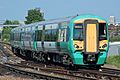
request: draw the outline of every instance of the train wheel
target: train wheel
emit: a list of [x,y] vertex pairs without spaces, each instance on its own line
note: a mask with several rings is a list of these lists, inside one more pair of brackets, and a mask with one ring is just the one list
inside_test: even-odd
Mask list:
[[96,68],[98,71],[101,67],[101,65],[97,65]]
[[40,53],[36,53],[36,59],[39,61],[44,61],[43,54],[42,52],[38,52]]
[[19,55],[20,50],[17,48],[12,47],[12,51],[16,56],[20,57],[20,53]]
[[32,52],[32,58],[36,60],[37,60],[36,55],[37,54],[34,50],[34,52]]
[[32,60],[32,52],[28,50],[24,52],[27,59]]
[[12,52],[14,53],[14,47],[10,47],[12,48]]
[[15,53],[17,53],[17,49],[15,48],[12,49],[13,53],[17,54]]
[[20,49],[20,54],[25,57],[26,56],[25,51]]
[[38,53],[36,52],[31,53],[33,54],[33,59],[37,60],[38,61],[46,62],[46,55],[45,54],[41,52]]
[[70,56],[68,55],[64,55],[63,58],[63,64],[74,66]]
[[39,62],[40,61],[44,61],[43,54],[42,52],[39,52],[38,57]]

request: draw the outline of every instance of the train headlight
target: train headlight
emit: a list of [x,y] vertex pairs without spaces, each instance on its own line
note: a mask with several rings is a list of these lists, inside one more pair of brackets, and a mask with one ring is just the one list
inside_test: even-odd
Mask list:
[[107,44],[105,44],[101,47],[103,48],[107,47]]
[[76,43],[74,46],[75,48],[79,48],[79,47]]

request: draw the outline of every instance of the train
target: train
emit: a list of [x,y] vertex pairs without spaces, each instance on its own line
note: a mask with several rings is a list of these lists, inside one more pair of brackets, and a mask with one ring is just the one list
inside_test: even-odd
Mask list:
[[11,47],[13,52],[19,56],[22,56],[27,59],[33,59],[44,62],[56,62],[60,64],[68,65],[85,66],[94,66],[98,68],[99,68],[104,65],[106,60],[109,47],[109,41],[108,28],[108,24],[106,20],[99,16],[94,15],[90,14],[84,14],[82,15],[72,16],[63,18],[55,19],[48,20],[34,23],[22,26],[17,27],[11,30],[11,37],[10,41]]

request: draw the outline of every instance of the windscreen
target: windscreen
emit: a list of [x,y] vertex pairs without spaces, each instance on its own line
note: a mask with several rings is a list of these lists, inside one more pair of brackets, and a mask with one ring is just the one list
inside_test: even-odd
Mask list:
[[82,40],[83,38],[83,25],[81,24],[74,24],[73,37],[74,40]]

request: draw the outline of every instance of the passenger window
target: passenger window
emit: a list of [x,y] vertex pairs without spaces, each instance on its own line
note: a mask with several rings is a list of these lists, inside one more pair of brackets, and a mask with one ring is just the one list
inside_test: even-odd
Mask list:
[[51,30],[45,30],[45,41],[57,41],[57,39],[58,35],[57,35],[58,33],[57,29],[53,29]]
[[51,30],[45,30],[45,41],[51,41]]
[[42,30],[38,30],[35,32],[36,36],[36,41],[41,41],[42,34]]
[[15,33],[14,35],[15,39],[15,41],[19,41],[19,33]]
[[21,32],[21,40],[24,41],[25,39],[25,32]]
[[53,29],[51,33],[52,34],[51,37],[51,41],[57,41],[58,36],[58,32],[57,29]]

